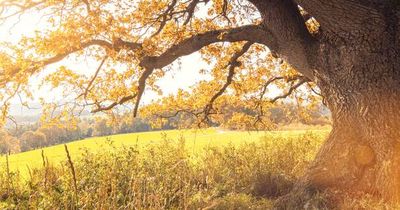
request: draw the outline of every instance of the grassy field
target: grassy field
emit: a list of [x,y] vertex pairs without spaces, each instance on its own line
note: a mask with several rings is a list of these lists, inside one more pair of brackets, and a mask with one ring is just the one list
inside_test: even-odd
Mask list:
[[[243,131],[227,131],[210,128],[212,129],[190,130],[180,130],[160,131],[125,134],[102,137],[95,137],[72,142],[67,144],[70,153],[73,160],[80,158],[83,149],[92,152],[100,152],[111,149],[126,146],[126,147],[133,146],[145,147],[146,145],[159,143],[165,139],[172,142],[178,142],[180,138],[185,140],[185,145],[188,150],[195,153],[201,152],[202,149],[209,147],[232,145],[239,145],[247,143],[258,142],[261,137],[269,136],[278,137],[296,137],[304,134],[307,132],[312,132],[317,135],[326,135],[328,130],[312,130],[274,131],[253,131],[249,132]],[[19,171],[25,175],[29,166],[30,169],[43,166],[42,149],[41,149],[10,155],[9,158],[10,171]],[[63,163],[67,160],[64,145],[54,146],[43,148],[44,154],[48,161],[55,164]],[[6,167],[6,157],[2,155],[0,162],[1,167]]]
[[[317,153],[329,130],[302,130],[259,132],[226,131],[217,129],[208,129],[204,130],[178,130],[127,134],[93,138],[72,142],[67,145],[72,159],[68,159],[64,146],[60,145],[44,148],[45,163],[43,166],[42,150],[35,150],[9,156],[10,171],[6,169],[6,156],[1,156],[0,179],[0,209],[211,209],[218,210],[235,209],[271,209],[280,197],[292,191],[294,185],[304,173]],[[355,200],[349,197],[341,203],[334,203],[338,209],[399,209],[369,196]],[[299,209],[306,203],[309,209],[328,209],[331,205],[323,192],[312,191],[307,195],[289,202],[293,209]]]
[[[227,131],[216,129],[204,130],[179,130],[138,133],[91,138],[69,143],[68,148],[72,159],[68,159],[63,144],[43,149],[46,163],[43,167],[42,150],[37,150],[11,155],[8,162],[11,170],[7,170],[5,156],[1,156],[0,179],[0,209],[212,209],[216,210],[235,209],[271,209],[279,197],[289,193],[316,155],[329,130],[303,130],[256,132]],[[371,197],[364,197],[357,200],[350,198],[334,205],[340,209],[399,209],[398,206],[392,206]],[[327,209],[331,205],[323,192],[316,192],[306,195],[303,199],[311,209]],[[298,209],[298,200],[294,200],[292,209]]]

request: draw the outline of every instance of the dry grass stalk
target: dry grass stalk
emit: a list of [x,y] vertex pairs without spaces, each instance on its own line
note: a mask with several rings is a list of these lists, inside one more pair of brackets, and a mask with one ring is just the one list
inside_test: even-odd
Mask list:
[[73,162],[70,155],[67,145],[66,144],[64,145],[68,161],[69,167],[70,167],[73,180],[74,191],[75,195],[75,201],[77,205],[78,202],[78,196],[77,181],[76,174]]

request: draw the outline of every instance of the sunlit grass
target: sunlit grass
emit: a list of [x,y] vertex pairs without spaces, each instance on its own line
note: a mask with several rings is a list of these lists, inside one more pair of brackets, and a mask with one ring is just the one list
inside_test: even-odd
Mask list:
[[[44,167],[40,150],[11,155],[8,160],[12,171],[7,171],[4,166],[0,170],[0,208],[23,209],[39,208],[46,209],[118,209],[205,209],[270,209],[276,198],[289,192],[298,178],[303,175],[307,166],[314,158],[329,130],[299,131],[257,132],[226,131],[215,129],[188,130],[140,133],[95,138],[69,143],[68,148],[73,160],[69,161],[63,145],[44,148],[45,159],[49,161]],[[323,203],[323,197],[314,199],[316,203]]]
[[[173,142],[178,142],[180,138],[185,140],[185,145],[189,151],[197,153],[204,148],[209,147],[232,145],[238,145],[246,143],[259,142],[260,138],[265,136],[282,137],[294,137],[299,136],[307,132],[312,132],[318,135],[326,135],[329,130],[323,130],[307,131],[303,130],[287,131],[253,131],[249,132],[243,131],[226,131],[210,128],[212,129],[190,130],[181,130],[159,131],[125,134],[102,137],[95,137],[72,142],[67,144],[73,160],[79,158],[82,153],[82,149],[87,149],[92,152],[100,152],[118,147],[127,146],[134,146],[143,147],[150,144],[157,144],[163,139]],[[42,149],[29,151],[9,156],[9,163],[11,171],[18,171],[25,175],[29,167],[30,169],[43,166]],[[43,148],[44,155],[50,163],[57,164],[66,160],[65,149],[63,145],[54,146]],[[5,156],[1,156],[0,166],[5,167]]]
[[[304,174],[317,153],[329,130],[312,130],[253,132],[227,131],[215,129],[205,130],[179,130],[141,133],[92,138],[69,143],[68,148],[73,161],[68,160],[64,146],[60,145],[42,149],[47,162],[44,167],[40,150],[11,155],[9,161],[11,171],[7,171],[4,156],[0,170],[0,209],[173,209],[271,209],[278,198],[292,191],[294,185]],[[332,204],[341,209],[398,209],[396,205],[392,205],[371,197],[360,198],[346,197],[343,202]],[[304,198],[313,209],[325,209],[330,205],[324,191]]]

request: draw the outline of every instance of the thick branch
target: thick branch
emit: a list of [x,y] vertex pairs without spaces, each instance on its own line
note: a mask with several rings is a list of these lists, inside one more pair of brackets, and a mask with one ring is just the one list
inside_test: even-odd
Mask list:
[[276,39],[279,46],[279,50],[272,49],[282,58],[297,69],[302,74],[308,77],[309,79],[313,79],[312,62],[309,60],[318,54],[312,49],[316,41],[309,32],[304,22],[304,20],[298,8],[297,4],[294,4],[292,0],[248,0],[253,3],[262,15],[263,22],[262,23],[264,27],[269,29]]
[[138,112],[139,105],[143,94],[146,86],[146,81],[150,75],[151,75],[154,70],[155,69],[145,69],[141,76],[140,77],[138,83],[138,92],[136,96],[136,101],[133,113],[133,116],[136,117]]
[[186,25],[187,25],[192,18],[195,11],[195,9],[197,5],[200,1],[201,0],[193,0],[188,6],[186,9],[185,13],[187,13],[187,16],[183,24]]
[[266,45],[274,49],[278,47],[272,34],[268,31],[259,26],[255,25],[247,25],[237,28],[225,29],[210,31],[201,34],[195,35],[173,46],[160,55],[158,56],[147,56],[142,59],[141,66],[147,69],[153,69],[162,68],[170,64],[174,61],[180,57],[193,53],[208,45],[219,42],[228,42],[249,41]]

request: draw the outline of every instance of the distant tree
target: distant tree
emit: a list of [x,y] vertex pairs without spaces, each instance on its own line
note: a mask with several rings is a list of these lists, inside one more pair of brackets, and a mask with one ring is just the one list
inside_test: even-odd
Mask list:
[[43,147],[47,145],[46,136],[46,135],[41,132],[37,131],[36,132],[30,131],[26,131],[28,132],[23,133],[21,137],[20,138],[20,145],[21,151],[26,151]]
[[78,124],[79,134],[81,138],[84,138],[92,136],[93,130],[92,126],[89,120],[87,119],[81,119],[81,120]]
[[150,125],[146,120],[140,118],[136,118],[132,119],[131,117],[130,125],[128,125],[130,128],[129,132],[142,132],[151,130],[151,126]]
[[81,139],[83,135],[82,136],[82,131],[80,127],[79,126],[77,127],[67,128],[65,131],[66,134],[65,139],[63,142],[74,141],[72,140],[77,140]]
[[94,133],[93,131],[94,136],[102,136],[109,135],[113,134],[113,127],[110,125],[108,123],[106,119],[101,119],[97,121],[94,126]]
[[92,137],[93,135],[93,128],[91,127],[89,127],[86,132],[86,137]]
[[117,129],[117,133],[127,133],[132,132],[133,129],[132,128],[129,122],[125,121],[122,121],[119,125]]
[[53,126],[49,127],[40,127],[37,131],[44,134],[46,137],[47,142],[49,145],[61,143],[65,139],[66,133],[65,129],[57,126]]
[[10,152],[13,153],[19,152],[20,150],[19,140],[16,138],[10,135],[8,132],[1,130],[0,133],[0,154],[5,154]]
[[22,124],[18,125],[18,129],[10,129],[7,131],[11,134],[10,135],[17,137],[18,139],[24,132],[29,131],[33,131],[37,130],[39,126],[38,127],[38,123],[28,124],[24,124],[20,123]]
[[284,124],[290,122],[290,116],[287,110],[287,107],[277,106],[278,107],[273,107],[270,109],[269,109],[271,121],[276,124]]

